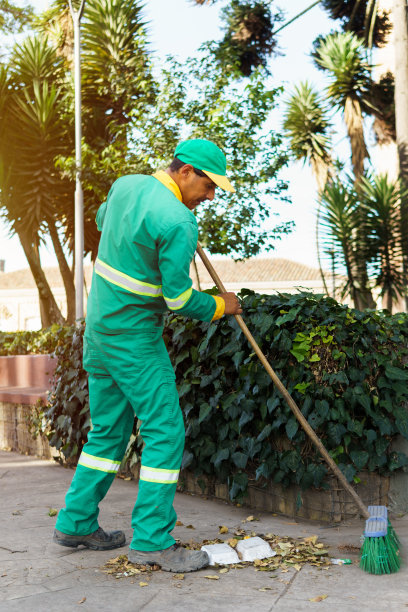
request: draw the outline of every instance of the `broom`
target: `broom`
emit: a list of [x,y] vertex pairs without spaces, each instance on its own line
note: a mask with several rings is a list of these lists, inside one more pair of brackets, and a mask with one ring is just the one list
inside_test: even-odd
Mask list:
[[[366,521],[360,558],[360,567],[365,571],[376,574],[387,574],[396,572],[400,569],[399,546],[398,538],[388,519],[387,508],[383,506],[371,506],[367,508],[360,497],[349,483],[312,428],[287,390],[274,371],[240,315],[234,315],[237,322],[265,369],[289,406],[300,425],[317,448],[320,454],[343,487],[353,499]],[[225,293],[225,288],[223,284],[199,243],[197,243],[197,251],[203,263],[220,292]]]

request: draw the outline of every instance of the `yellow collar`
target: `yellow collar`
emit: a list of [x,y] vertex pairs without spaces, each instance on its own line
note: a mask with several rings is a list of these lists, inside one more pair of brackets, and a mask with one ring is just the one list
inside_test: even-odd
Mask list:
[[158,180],[173,193],[178,200],[182,203],[182,196],[179,188],[175,181],[171,178],[169,174],[161,170],[151,175]]

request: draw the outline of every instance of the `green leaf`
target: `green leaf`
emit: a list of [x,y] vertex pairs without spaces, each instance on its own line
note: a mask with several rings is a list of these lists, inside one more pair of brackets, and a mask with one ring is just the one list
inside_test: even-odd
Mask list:
[[198,423],[200,423],[204,421],[212,410],[210,405],[206,403],[203,403],[200,408]]
[[260,434],[258,435],[257,440],[257,441],[261,442],[268,437],[272,430],[272,425],[268,424],[262,429],[262,430]]
[[361,450],[359,451],[352,451],[350,452],[350,456],[353,462],[357,468],[358,470],[362,470],[367,463],[369,458],[369,453],[366,451]]
[[248,413],[244,411],[241,415],[238,424],[239,426],[240,431],[244,425],[249,422],[253,419],[253,415],[252,413]]
[[243,453],[240,452],[236,452],[232,454],[231,458],[233,462],[237,467],[241,469],[245,469],[248,460],[248,456]]
[[287,422],[286,427],[286,433],[288,437],[290,440],[294,437],[298,430],[299,426],[297,420],[294,418],[292,418]]
[[387,364],[385,367],[385,372],[386,376],[392,380],[408,380],[408,368],[404,369]]
[[218,469],[222,461],[223,461],[229,458],[230,452],[228,448],[224,448],[219,450],[211,457],[211,461],[214,465],[216,469]]

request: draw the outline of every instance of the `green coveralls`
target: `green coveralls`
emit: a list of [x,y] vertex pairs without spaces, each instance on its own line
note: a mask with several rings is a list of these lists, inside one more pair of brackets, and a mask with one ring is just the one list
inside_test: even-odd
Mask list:
[[115,182],[97,214],[97,224],[102,234],[88,302],[86,328],[84,340],[84,367],[89,373],[89,390],[92,427],[82,453],[70,488],[66,496],[66,507],[59,512],[56,529],[71,535],[87,535],[98,529],[99,502],[104,498],[119,468],[131,433],[135,415],[141,420],[141,432],[145,445],[142,456],[138,497],[132,513],[133,538],[130,547],[135,550],[150,551],[165,549],[175,543],[171,535],[176,519],[173,503],[184,446],[184,427],[175,381],[174,371],[162,338],[163,315],[168,309],[204,321],[211,321],[216,310],[216,301],[212,296],[194,290],[189,275],[189,267],[197,245],[198,231],[194,214],[176,197],[177,185],[174,193],[154,176],[131,175],[123,177]]

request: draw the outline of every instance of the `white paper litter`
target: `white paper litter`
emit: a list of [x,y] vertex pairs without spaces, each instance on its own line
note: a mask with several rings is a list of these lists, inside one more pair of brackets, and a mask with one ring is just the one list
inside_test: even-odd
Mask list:
[[223,565],[238,563],[240,560],[235,550],[226,543],[221,543],[219,544],[205,545],[200,549],[207,552],[210,560],[210,565],[214,565],[218,564]]
[[251,562],[257,559],[262,559],[275,556],[276,552],[272,550],[269,544],[261,538],[259,536],[255,536],[247,539],[241,540],[237,544],[236,548],[241,557],[242,561],[247,561]]

